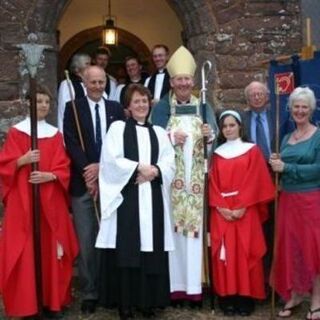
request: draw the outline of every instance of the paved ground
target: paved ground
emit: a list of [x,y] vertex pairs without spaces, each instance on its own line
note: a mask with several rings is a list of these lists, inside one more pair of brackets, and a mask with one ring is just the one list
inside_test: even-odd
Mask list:
[[[156,318],[152,319],[165,320],[196,320],[219,319],[231,320],[235,319],[266,320],[271,319],[270,310],[270,305],[266,303],[257,305],[255,313],[249,317],[225,317],[218,309],[214,315],[213,315],[209,309],[209,303],[206,302],[202,310],[193,310],[189,308],[168,308],[163,311],[159,311]],[[114,320],[119,319],[116,310],[106,310],[102,308],[98,308],[97,312],[93,315],[85,317],[81,314],[79,300],[77,297],[77,292],[75,292],[75,301],[65,313],[64,319],[67,320]],[[308,307],[307,300],[302,306],[290,319],[297,320],[305,319]],[[0,303],[0,320],[6,319],[4,316],[2,308]],[[135,319],[139,320],[142,319],[141,315],[137,314]],[[280,306],[277,306],[277,310],[279,310]]]

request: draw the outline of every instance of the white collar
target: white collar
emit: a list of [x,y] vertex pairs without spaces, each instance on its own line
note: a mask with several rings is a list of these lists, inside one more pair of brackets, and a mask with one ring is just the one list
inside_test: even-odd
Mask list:
[[94,101],[87,96],[87,98],[89,105],[95,106],[97,104],[100,106],[104,104],[102,104],[104,101],[102,96],[99,101],[95,102],[97,101]]
[[226,142],[217,148],[214,152],[219,155],[226,159],[229,159],[237,157],[244,154],[250,150],[254,145],[253,143],[244,142],[239,138],[235,140],[231,140]]
[[[41,120],[37,122],[37,130],[38,138],[46,138],[53,137],[58,132],[57,128],[49,124],[44,120]],[[25,133],[30,136],[31,128],[30,117],[27,117],[27,118],[13,126],[15,128],[20,131]]]

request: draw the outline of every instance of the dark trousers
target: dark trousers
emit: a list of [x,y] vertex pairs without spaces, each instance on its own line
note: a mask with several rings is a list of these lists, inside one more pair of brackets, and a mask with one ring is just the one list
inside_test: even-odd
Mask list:
[[80,284],[80,290],[83,300],[98,300],[97,279],[99,272],[98,268],[99,264],[98,250],[95,248],[95,244],[98,230],[98,224],[94,208],[92,197],[86,192],[83,196],[77,197],[72,197],[72,203],[73,219],[79,242],[80,250],[77,263],[78,267]]

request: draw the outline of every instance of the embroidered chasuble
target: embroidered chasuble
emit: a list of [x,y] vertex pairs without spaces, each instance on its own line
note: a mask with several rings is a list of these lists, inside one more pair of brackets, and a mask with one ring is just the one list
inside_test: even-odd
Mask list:
[[178,105],[174,94],[171,99],[171,115],[167,127],[171,132],[181,129],[188,134],[186,142],[183,146],[179,145],[175,145],[176,161],[176,173],[172,185],[172,210],[175,228],[175,232],[181,233],[187,237],[199,237],[199,233],[202,222],[203,206],[204,170],[203,138],[201,128],[203,122],[200,116],[199,102],[197,98],[192,96],[190,103],[183,105]]

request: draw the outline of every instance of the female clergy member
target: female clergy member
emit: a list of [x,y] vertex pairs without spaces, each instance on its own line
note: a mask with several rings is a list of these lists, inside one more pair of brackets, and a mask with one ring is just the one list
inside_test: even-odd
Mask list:
[[148,89],[138,84],[131,84],[127,90],[125,101],[132,116],[125,122],[117,121],[112,124],[104,140],[101,158],[99,179],[101,204],[101,225],[96,244],[97,248],[107,248],[102,251],[101,287],[100,294],[101,302],[105,307],[118,306],[121,319],[127,319],[132,317],[132,309],[137,308],[142,311],[144,317],[154,316],[154,307],[164,307],[168,305],[170,300],[169,291],[168,251],[173,249],[173,243],[172,228],[169,215],[170,187],[175,171],[174,158],[174,152],[165,130],[157,126],[150,125],[147,121],[150,110],[151,96]]
[[[36,96],[38,125],[38,150],[30,150],[30,118],[27,118],[10,129],[3,147],[0,153],[0,177],[3,190],[4,215],[3,230],[0,236],[0,291],[2,295],[6,314],[10,317],[21,317],[34,315],[38,312],[36,294],[34,256],[33,236],[31,184],[39,184],[40,192],[41,238],[41,251],[43,304],[46,312],[52,317],[71,301],[70,287],[73,262],[78,252],[78,246],[77,241],[68,210],[69,159],[65,153],[62,136],[55,127],[48,124],[45,120],[50,108],[51,95],[46,87],[38,87]],[[34,161],[38,163],[40,170],[31,172],[31,165]]]
[[214,288],[219,297],[220,305],[225,315],[231,316],[237,313],[244,317],[250,315],[254,309],[254,299],[265,299],[262,259],[266,251],[265,241],[263,236],[262,223],[266,220],[267,212],[267,203],[274,198],[274,187],[261,151],[256,145],[244,141],[242,120],[238,112],[231,110],[226,110],[219,116],[219,123],[220,133],[218,139],[219,147],[215,150],[209,178],[209,195],[211,211],[211,250],[213,265],[213,278]]
[[298,87],[291,94],[289,98],[289,108],[297,129],[283,138],[281,146],[280,158],[273,154],[269,162],[275,172],[281,172],[281,183],[282,189],[279,201],[276,241],[276,254],[273,267],[273,276],[271,282],[277,292],[287,303],[277,316],[282,317],[289,317],[297,306],[301,303],[306,293],[311,292],[311,304],[306,319],[320,319],[320,195],[320,130],[310,122],[312,114],[316,107],[316,99],[312,90],[306,87]]

